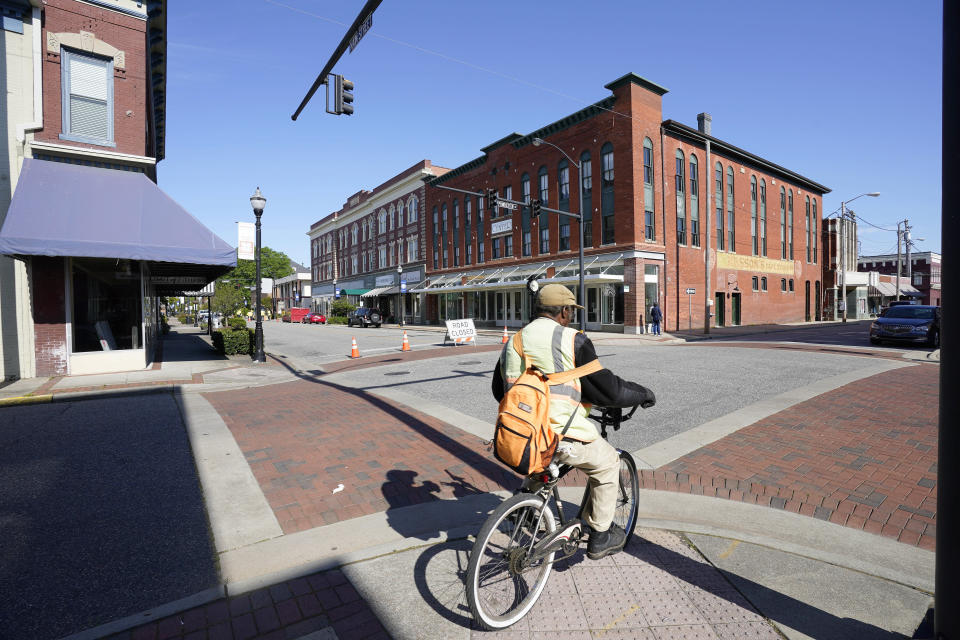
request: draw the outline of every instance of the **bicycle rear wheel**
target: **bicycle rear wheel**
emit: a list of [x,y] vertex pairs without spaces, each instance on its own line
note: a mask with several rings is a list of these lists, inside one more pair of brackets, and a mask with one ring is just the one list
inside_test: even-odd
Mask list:
[[614,518],[613,522],[620,526],[626,533],[626,538],[628,542],[633,532],[637,522],[639,486],[639,479],[636,464],[631,455],[625,451],[620,451],[619,484]]
[[[466,582],[467,600],[475,620],[484,628],[490,630],[502,629],[516,623],[533,607],[547,582],[555,553],[533,563],[528,563],[527,554],[534,545],[555,530],[555,520],[552,512],[540,496],[520,493],[505,501],[489,517],[478,534],[469,561]],[[542,508],[544,517],[538,518]]]

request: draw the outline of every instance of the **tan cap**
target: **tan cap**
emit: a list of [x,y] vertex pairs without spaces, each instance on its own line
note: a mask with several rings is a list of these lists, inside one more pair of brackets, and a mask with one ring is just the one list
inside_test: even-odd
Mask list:
[[576,299],[573,293],[565,286],[558,284],[548,284],[540,289],[538,296],[538,301],[541,306],[552,307],[572,306],[583,309],[583,306],[576,304]]

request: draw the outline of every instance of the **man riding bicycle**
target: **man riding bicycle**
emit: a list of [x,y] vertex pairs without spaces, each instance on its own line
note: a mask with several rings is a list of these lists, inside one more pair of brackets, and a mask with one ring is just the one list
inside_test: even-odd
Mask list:
[[[643,386],[620,378],[605,368],[589,375],[552,388],[550,395],[550,426],[559,434],[566,429],[553,461],[581,469],[587,476],[590,493],[590,507],[581,515],[590,532],[587,554],[590,559],[598,559],[620,551],[626,543],[625,531],[613,522],[619,477],[620,460],[617,450],[601,437],[594,423],[587,419],[591,405],[607,407],[652,407],[655,403],[654,393]],[[534,308],[535,319],[522,329],[523,350],[532,365],[547,374],[568,370],[597,359],[595,348],[586,334],[568,327],[579,307],[574,296],[564,285],[548,284],[539,291]],[[492,379],[492,393],[499,403],[505,391],[521,374],[521,358],[510,341],[505,344]]]

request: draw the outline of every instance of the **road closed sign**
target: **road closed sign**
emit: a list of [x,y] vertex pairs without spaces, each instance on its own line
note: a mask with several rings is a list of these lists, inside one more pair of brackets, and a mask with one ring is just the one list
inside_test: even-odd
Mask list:
[[457,345],[464,344],[469,344],[475,341],[476,337],[476,330],[472,318],[465,319],[445,320],[447,331],[446,339],[451,340]]

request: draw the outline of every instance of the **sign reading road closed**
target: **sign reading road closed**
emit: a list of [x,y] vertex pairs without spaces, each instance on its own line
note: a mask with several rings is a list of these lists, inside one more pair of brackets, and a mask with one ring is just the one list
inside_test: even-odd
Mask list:
[[472,318],[466,319],[445,320],[447,331],[445,339],[454,341],[455,345],[468,344],[475,341],[476,337],[476,331]]

